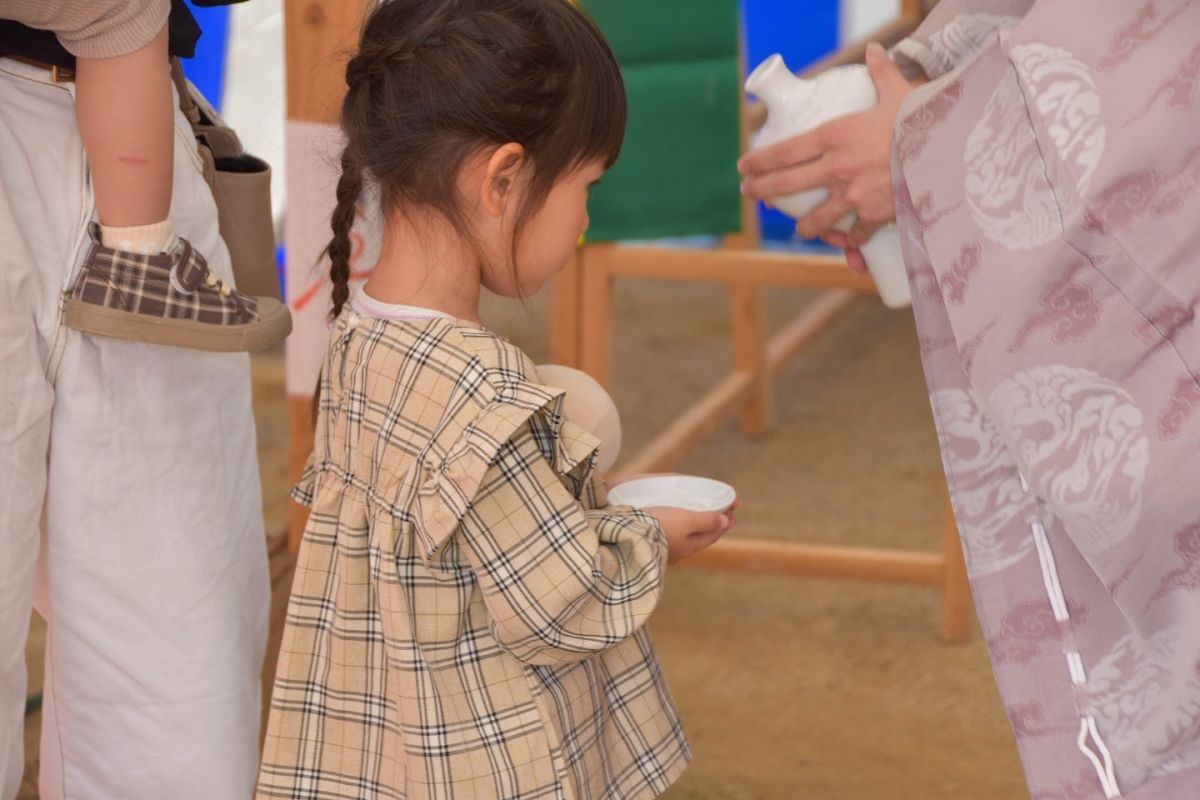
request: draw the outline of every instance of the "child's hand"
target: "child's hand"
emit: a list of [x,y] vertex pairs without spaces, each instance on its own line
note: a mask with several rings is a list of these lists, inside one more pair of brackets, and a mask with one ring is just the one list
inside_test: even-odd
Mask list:
[[645,513],[654,517],[659,521],[668,543],[668,564],[675,563],[707,547],[716,541],[735,524],[734,513],[740,504],[737,502],[725,512],[700,512],[670,507],[660,507],[644,509]]

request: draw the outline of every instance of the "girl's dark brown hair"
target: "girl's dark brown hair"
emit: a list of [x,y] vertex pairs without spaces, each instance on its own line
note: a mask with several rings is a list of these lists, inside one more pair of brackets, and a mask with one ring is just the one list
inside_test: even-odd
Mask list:
[[328,252],[333,293],[332,316],[337,317],[347,299],[351,248],[349,236],[358,200],[368,179],[377,187],[384,216],[406,207],[433,209],[469,236],[465,215],[458,204],[456,178],[461,164],[483,146],[520,143],[532,168],[525,200],[516,217],[516,231],[539,209],[555,182],[574,168],[598,160],[611,167],[621,149],[626,121],[626,99],[618,65],[597,27],[568,0],[384,0],[367,19],[358,53],[348,62],[341,123],[346,139]]

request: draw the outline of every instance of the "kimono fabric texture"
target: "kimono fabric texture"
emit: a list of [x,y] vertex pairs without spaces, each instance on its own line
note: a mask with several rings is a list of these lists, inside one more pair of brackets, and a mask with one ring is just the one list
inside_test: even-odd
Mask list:
[[323,372],[314,454],[294,496],[313,510],[302,543],[282,647],[258,789],[259,798],[639,798],[659,795],[679,776],[691,756],[644,625],[661,593],[668,548],[657,520],[627,507],[608,507],[592,471],[598,441],[561,417],[561,392],[534,383],[535,368],[514,345],[471,323],[445,318],[399,321],[364,316],[349,308],[336,320]]
[[903,70],[919,67],[933,80],[908,97],[897,122],[892,163],[897,206],[927,381],[977,608],[1003,703],[1013,726],[1032,797],[1041,800],[1121,797],[1139,800],[1195,800],[1200,787],[1200,339],[1194,319],[1200,282],[1200,3],[1168,0],[1127,3],[1066,0],[971,2],[944,0],[895,54]]

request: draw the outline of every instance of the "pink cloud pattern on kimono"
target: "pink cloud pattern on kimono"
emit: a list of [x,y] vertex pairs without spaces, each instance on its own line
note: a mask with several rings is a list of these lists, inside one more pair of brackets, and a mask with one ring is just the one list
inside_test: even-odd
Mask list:
[[932,192],[926,192],[913,204],[912,209],[922,229],[928,230],[961,206],[961,202],[954,203],[942,209],[935,209],[935,200]]
[[1147,320],[1139,325],[1134,333],[1143,341],[1158,347],[1168,343],[1174,337],[1177,330],[1193,321],[1194,317],[1193,309],[1186,305],[1179,303],[1171,303],[1163,306],[1148,315]]
[[927,143],[930,130],[947,119],[962,97],[962,83],[957,81],[941,89],[930,99],[922,104],[902,121],[896,132],[896,153],[900,161],[905,162],[917,158],[923,151]]
[[1160,417],[1158,423],[1158,431],[1163,441],[1177,438],[1195,411],[1200,405],[1200,386],[1195,378],[1187,373],[1177,379],[1167,408]]
[[[1041,655],[1043,645],[1052,642],[1061,642],[1065,630],[1056,619],[1049,601],[1045,597],[1016,603],[1000,622],[997,636],[987,641],[988,648],[997,664],[1008,663],[1025,663]],[[1068,598],[1066,602],[1071,624],[1082,624],[1087,619],[1087,608]]]
[[1180,330],[1194,322],[1194,312],[1192,308],[1181,303],[1168,303],[1149,313],[1144,320],[1135,327],[1134,334],[1142,341],[1152,346],[1134,369],[1135,373],[1156,362],[1149,357],[1162,349],[1173,345]]
[[1101,70],[1110,70],[1121,64],[1140,46],[1149,42],[1169,25],[1185,8],[1191,0],[1148,0],[1136,10],[1131,18],[1121,25],[1111,42],[1108,50],[1099,62]]
[[1158,600],[1178,590],[1200,590],[1200,519],[1177,532],[1174,537],[1174,552],[1183,560],[1183,565],[1167,574],[1156,592],[1146,604],[1147,611]]
[[1100,316],[1100,307],[1089,287],[1076,282],[1077,278],[1090,266],[1086,260],[1079,260],[1070,265],[1063,276],[1052,282],[1041,293],[1038,297],[1042,310],[1023,323],[1008,351],[1015,352],[1023,348],[1032,333],[1042,328],[1051,328],[1051,341],[1056,344],[1078,341],[1097,328]]
[[1149,441],[1143,429],[1143,415],[1129,394],[1115,382],[1090,371],[1063,365],[1045,365],[1022,371],[1000,382],[990,394],[990,409],[1030,483],[1056,516],[1063,520],[1073,541],[1084,553],[1111,546],[1133,533],[1141,513],[1143,488],[1149,460]]
[[1120,175],[1104,187],[1087,209],[1084,216],[1086,230],[1106,234],[1119,230],[1148,215],[1154,218],[1163,218],[1172,215],[1196,196],[1196,190],[1200,185],[1200,147],[1196,147],[1186,155],[1178,170],[1173,173],[1164,173],[1156,170],[1146,169]]
[[969,380],[972,375],[974,367],[974,362],[988,335],[999,322],[998,317],[990,322],[973,337],[962,345],[960,352],[960,359],[962,372]]
[[1197,79],[1200,74],[1200,44],[1197,44],[1184,61],[1180,64],[1175,73],[1164,81],[1151,96],[1143,110],[1143,114],[1164,96],[1167,100],[1167,108],[1176,111],[1187,110],[1194,104]]
[[981,259],[981,250],[978,242],[969,242],[963,244],[959,254],[954,258],[948,271],[941,279],[941,287],[944,298],[950,304],[960,306],[966,302],[966,293],[971,277],[979,270]]
[[1041,703],[1031,702],[1012,706],[1006,709],[1011,724],[1018,739],[1034,738],[1055,733],[1064,733],[1073,734],[1075,729],[1063,726],[1048,726],[1044,724],[1044,710]]

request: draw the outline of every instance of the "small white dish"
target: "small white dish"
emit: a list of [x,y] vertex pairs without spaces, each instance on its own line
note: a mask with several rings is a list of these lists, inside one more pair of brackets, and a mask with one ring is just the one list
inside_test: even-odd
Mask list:
[[694,476],[678,475],[666,475],[636,479],[619,484],[608,492],[609,505],[627,505],[641,509],[653,507],[671,507],[699,511],[716,511],[723,512],[729,509],[738,498],[733,487],[719,481]]

